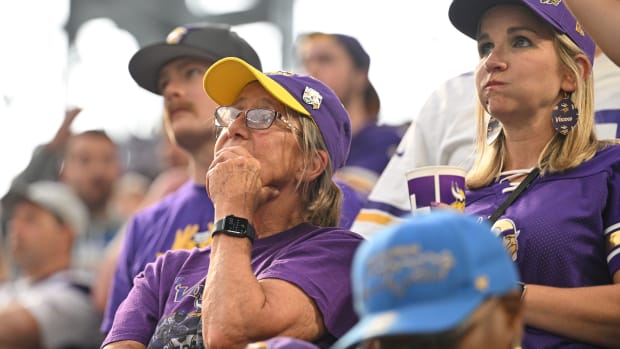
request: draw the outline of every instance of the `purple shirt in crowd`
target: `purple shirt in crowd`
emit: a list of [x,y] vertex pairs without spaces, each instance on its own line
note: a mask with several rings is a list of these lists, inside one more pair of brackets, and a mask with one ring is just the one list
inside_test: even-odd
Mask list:
[[[101,330],[104,334],[110,330],[116,312],[120,304],[127,296],[133,284],[134,277],[143,270],[147,263],[154,261],[156,257],[169,250],[188,249],[205,247],[210,244],[210,231],[212,230],[214,209],[211,201],[206,192],[205,186],[198,185],[190,180],[176,191],[157,203],[135,215],[127,226],[126,234],[117,264]],[[336,182],[343,192],[343,202],[339,226],[349,229],[366,199],[342,182]]]
[[[257,279],[280,279],[295,284],[313,299],[321,313],[327,332],[324,337],[314,343],[326,349],[356,323],[357,318],[353,310],[351,290],[350,274],[353,255],[362,239],[359,235],[339,228],[320,228],[304,223],[291,229],[269,237],[256,240],[252,249],[251,266]],[[102,346],[116,341],[131,340],[147,344],[149,349],[162,348],[203,348],[201,329],[201,298],[209,265],[211,247],[187,251],[171,251],[147,266],[136,278],[134,287],[119,308],[112,328]]]
[[360,130],[357,134],[353,136],[349,155],[345,164],[345,168],[360,168],[373,173],[379,177],[389,162],[402,137],[402,135],[397,126],[379,125],[370,122]]
[[154,261],[158,255],[162,254],[169,250],[182,249],[187,250],[196,247],[203,247],[210,244],[210,232],[213,225],[213,218],[214,210],[213,205],[205,190],[205,186],[198,185],[190,180],[176,191],[155,204],[135,215],[128,224],[121,252],[117,264],[101,330],[105,333],[110,330],[116,310],[120,304],[127,296],[133,285],[133,280],[136,275],[143,270],[147,263]]
[[[594,158],[573,169],[557,174],[547,174],[535,180],[493,225],[493,230],[502,238],[518,267],[523,282],[565,288],[613,284],[612,276],[620,269],[620,245],[606,242],[611,235],[620,233],[620,146],[610,146],[598,152]],[[466,212],[486,218],[511,194],[501,192],[509,185],[506,180],[466,194]],[[595,348],[597,347],[527,326],[522,348]]]

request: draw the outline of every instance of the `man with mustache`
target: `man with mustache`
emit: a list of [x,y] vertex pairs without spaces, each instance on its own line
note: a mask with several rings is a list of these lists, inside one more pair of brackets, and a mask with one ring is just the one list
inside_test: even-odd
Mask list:
[[165,42],[157,43],[144,47],[135,53],[129,63],[129,72],[138,85],[163,97],[165,129],[172,141],[188,152],[190,179],[176,191],[155,204],[136,214],[128,223],[114,274],[101,331],[108,332],[119,304],[124,300],[132,286],[134,276],[140,272],[148,262],[155,260],[157,256],[170,249],[189,249],[210,244],[210,233],[213,223],[213,205],[207,194],[205,187],[206,173],[213,159],[213,152],[216,135],[213,121],[216,104],[203,91],[203,74],[218,59],[229,56],[242,58],[260,70],[261,62],[253,48],[226,25],[191,24],[178,27],[171,31]]

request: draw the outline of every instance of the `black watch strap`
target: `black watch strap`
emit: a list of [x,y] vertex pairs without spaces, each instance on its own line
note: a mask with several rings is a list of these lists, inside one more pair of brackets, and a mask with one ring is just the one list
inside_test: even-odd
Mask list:
[[254,227],[251,225],[247,219],[239,217],[233,215],[229,215],[215,222],[214,229],[211,235],[213,236],[220,233],[235,237],[242,237],[248,238],[252,242],[254,241],[256,234]]

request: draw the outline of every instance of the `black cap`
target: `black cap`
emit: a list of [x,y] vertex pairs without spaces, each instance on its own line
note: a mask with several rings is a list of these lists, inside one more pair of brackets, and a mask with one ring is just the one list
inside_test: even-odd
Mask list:
[[210,60],[214,62],[222,58],[232,56],[240,58],[262,71],[262,66],[258,55],[250,45],[227,25],[221,24],[202,24],[185,25],[176,28],[169,33],[165,42],[158,43],[147,46],[141,49],[134,54],[129,63],[129,72],[138,85],[156,94],[161,94],[158,88],[159,71],[166,64],[175,59],[183,57],[192,57]]

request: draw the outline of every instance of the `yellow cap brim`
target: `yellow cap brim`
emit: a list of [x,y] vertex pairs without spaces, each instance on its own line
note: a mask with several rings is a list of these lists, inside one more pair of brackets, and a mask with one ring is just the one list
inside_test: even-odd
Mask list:
[[257,81],[275,98],[294,110],[306,116],[311,116],[309,112],[282,86],[268,76],[244,61],[236,57],[227,57],[217,61],[208,69],[203,78],[203,87],[205,92],[219,105],[231,105],[238,97],[245,86],[251,82]]

